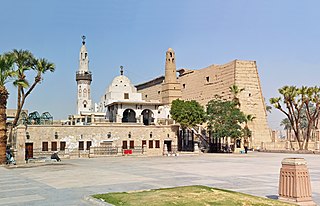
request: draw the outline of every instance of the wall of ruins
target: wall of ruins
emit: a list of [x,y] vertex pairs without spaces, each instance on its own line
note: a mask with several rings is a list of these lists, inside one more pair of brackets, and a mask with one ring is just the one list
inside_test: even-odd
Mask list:
[[[262,142],[261,145],[260,149],[262,150],[273,151],[277,151],[281,152],[286,151],[297,151],[299,150],[299,146],[297,142],[284,141],[281,141],[277,142]],[[314,151],[315,153],[319,153],[320,151],[320,145],[319,141],[314,141],[316,142],[309,142],[308,145],[308,150],[310,151]]]
[[137,89],[138,92],[142,93],[142,99],[148,101],[152,100],[156,100],[161,101],[162,99],[162,84],[164,81],[164,76],[163,76],[161,77],[160,77],[145,83],[137,85],[135,85]]
[[[265,105],[257,69],[256,62],[254,61],[247,61],[235,60],[223,65],[214,65],[198,70],[192,70],[182,69],[178,78],[178,82],[180,82],[182,93],[182,99],[187,100],[195,100],[204,106],[217,95],[222,96],[223,99],[230,100],[232,99],[232,94],[228,88],[234,84],[241,88],[246,89],[240,93],[239,98],[241,105],[241,109],[244,113],[253,115],[256,119],[249,123],[249,127],[252,131],[252,137],[251,141],[254,148],[259,148],[262,142],[267,142],[271,141],[271,134],[267,122]],[[148,84],[143,88],[138,88],[138,92],[142,93],[143,97],[148,96],[156,97],[161,86],[160,81],[152,84]],[[158,100],[162,100],[159,96]]]
[[162,97],[162,84],[158,84],[151,87],[148,87],[142,90],[144,92],[138,91],[142,93],[142,99],[148,101],[153,100],[157,100],[161,101]]
[[254,61],[245,61],[235,60],[235,84],[240,88],[244,88],[244,91],[240,92],[239,98],[241,106],[241,110],[246,114],[252,114],[255,118],[253,121],[248,123],[249,128],[252,130],[252,137],[251,141],[253,145],[258,145],[262,142],[266,142],[271,141],[271,133],[268,125],[267,120],[266,108],[262,91],[259,77],[256,62]]
[[223,99],[232,99],[229,91],[229,87],[234,84],[234,62],[232,62],[224,65],[212,65],[206,68],[198,70],[190,70],[184,73],[179,76],[179,81],[181,85],[182,95],[182,99],[187,100],[197,100],[200,104],[204,106],[217,95],[222,96]]

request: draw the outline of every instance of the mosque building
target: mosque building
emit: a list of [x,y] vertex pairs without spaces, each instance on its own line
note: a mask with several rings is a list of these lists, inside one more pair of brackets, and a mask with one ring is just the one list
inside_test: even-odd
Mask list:
[[[181,94],[177,96],[179,93],[179,84],[176,82],[171,83],[171,80],[176,80],[176,70],[174,62],[174,53],[172,49],[168,50],[167,55],[168,62],[166,64],[166,73],[168,73],[169,81],[164,84],[164,93],[168,93],[168,95],[164,95],[164,101],[148,99],[148,100],[143,99],[141,93],[137,92],[137,88],[132,84],[129,78],[124,75],[123,67],[121,65],[120,75],[115,77],[102,96],[99,103],[92,104],[90,88],[92,80],[92,74],[89,68],[89,58],[87,49],[85,43],[85,38],[83,37],[82,45],[80,50],[79,59],[79,68],[76,73],[77,89],[77,114],[69,116],[70,124],[75,125],[80,125],[108,123],[136,123],[146,125],[152,125],[157,124],[159,120],[165,121],[169,116],[169,108],[167,105],[174,99],[181,97]],[[173,96],[171,90],[175,91]]]

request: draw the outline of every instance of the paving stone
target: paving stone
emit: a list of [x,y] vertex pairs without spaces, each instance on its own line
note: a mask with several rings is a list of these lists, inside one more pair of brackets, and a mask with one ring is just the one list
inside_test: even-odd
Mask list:
[[98,193],[115,192],[138,190],[153,189],[158,188],[200,184],[220,188],[227,189],[264,197],[277,198],[279,175],[282,159],[288,157],[302,157],[306,159],[311,177],[311,182],[313,194],[313,200],[320,205],[320,176],[319,155],[293,154],[278,154],[253,152],[247,155],[221,154],[208,154],[196,156],[160,157],[111,157],[92,159],[77,159],[65,160],[61,163],[44,166],[25,168],[6,169],[5,167],[0,167],[0,205],[18,206],[23,205],[92,205],[85,201],[83,197]]

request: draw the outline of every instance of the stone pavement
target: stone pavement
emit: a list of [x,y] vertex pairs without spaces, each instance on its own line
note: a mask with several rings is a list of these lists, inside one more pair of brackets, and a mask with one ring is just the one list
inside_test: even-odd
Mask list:
[[279,172],[281,165],[281,160],[286,157],[304,157],[307,161],[310,174],[313,194],[313,200],[320,206],[320,155],[277,154],[252,152],[248,154],[210,154],[185,156],[181,155],[176,157],[111,157],[92,159],[81,159],[63,160],[62,164],[50,165],[37,167],[8,169],[4,167],[0,167],[0,206],[5,205],[91,205],[82,198],[91,194],[121,191],[143,190],[147,189],[180,186],[185,185],[206,185],[214,187],[227,189],[264,197],[276,198],[279,178]]

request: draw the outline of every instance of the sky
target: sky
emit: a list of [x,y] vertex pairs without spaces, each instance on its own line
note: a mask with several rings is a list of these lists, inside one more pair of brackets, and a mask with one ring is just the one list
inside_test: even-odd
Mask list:
[[[82,34],[86,36],[86,44],[90,61],[89,69],[94,73],[91,87],[93,103],[98,101],[114,77],[119,75],[119,65],[124,66],[124,73],[135,85],[164,74],[165,52],[170,47],[175,50],[177,68],[199,69],[214,64],[224,64],[236,59],[257,61],[258,69],[263,95],[267,101],[272,97],[279,96],[278,89],[284,85],[309,86],[319,86],[320,68],[319,54],[320,42],[319,11],[320,1],[278,0],[259,1],[255,0],[121,0],[71,0],[65,1],[21,0],[1,1],[0,54],[15,49],[28,49],[38,58],[43,57],[56,64],[56,72],[46,73],[41,84],[40,83],[26,101],[25,110],[42,112],[49,111],[55,119],[67,119],[68,115],[76,113],[76,88],[75,74],[78,69]],[[274,109],[268,116],[269,126],[274,129],[281,129],[279,123],[285,116],[280,112]],[[7,108],[16,108],[16,90],[9,81],[7,85],[10,94]]]

